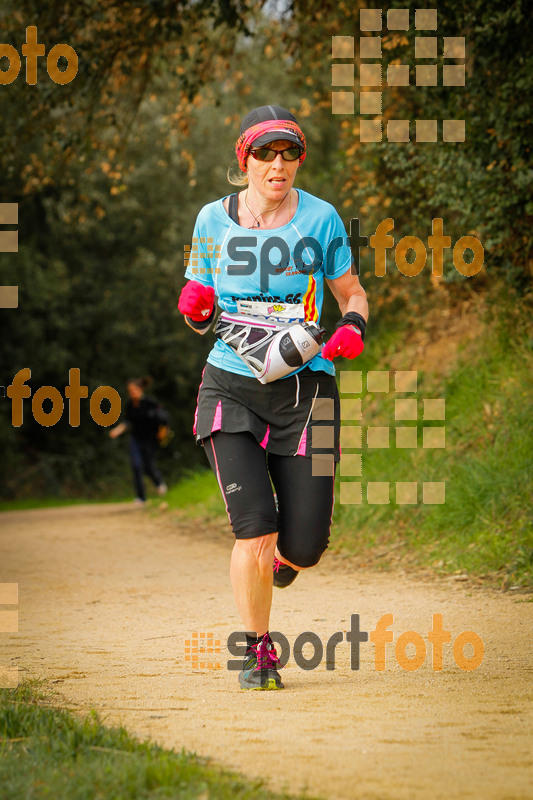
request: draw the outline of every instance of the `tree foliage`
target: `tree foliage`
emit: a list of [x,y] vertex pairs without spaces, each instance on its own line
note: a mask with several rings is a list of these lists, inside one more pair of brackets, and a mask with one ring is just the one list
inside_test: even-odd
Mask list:
[[[330,149],[336,153],[336,167],[330,174],[334,179],[337,206],[354,210],[364,220],[366,231],[372,231],[380,220],[391,215],[399,232],[417,235],[430,230],[433,217],[443,217],[453,241],[468,233],[478,236],[484,245],[487,272],[504,275],[512,282],[525,287],[533,275],[531,222],[533,214],[531,145],[533,138],[531,103],[533,84],[533,56],[530,45],[533,34],[532,12],[526,0],[439,0],[437,31],[415,31],[413,22],[418,2],[408,2],[364,2],[364,8],[382,8],[382,72],[385,77],[389,63],[410,64],[410,86],[402,89],[383,86],[384,128],[388,119],[466,119],[466,141],[462,143],[415,143],[411,124],[411,142],[401,143],[360,143],[356,92],[356,116],[340,115],[336,134],[330,137]],[[358,44],[360,3],[324,3],[313,0],[293,0],[286,37],[301,75],[326,74],[332,35],[353,36]],[[414,39],[420,35],[438,36],[438,87],[414,86]],[[442,37],[462,37],[466,38],[466,85],[462,87],[442,86]],[[396,8],[409,9],[410,28],[400,33],[386,30],[387,10]],[[331,86],[313,81],[313,116],[328,111]],[[458,278],[455,270],[450,269],[448,279]],[[448,58],[445,63],[462,63]],[[361,36],[379,35],[365,32]]]
[[[69,43],[79,55],[78,75],[70,84],[56,85],[47,75],[45,58],[39,59],[37,85],[27,85],[23,70],[14,82],[0,87],[0,160],[2,171],[0,202],[18,203],[20,252],[0,255],[2,283],[19,285],[20,308],[2,311],[1,382],[6,386],[21,367],[32,368],[31,389],[48,384],[63,390],[71,367],[78,367],[90,393],[99,385],[111,385],[123,394],[127,377],[151,373],[154,393],[170,411],[175,435],[167,456],[167,470],[205,462],[192,441],[191,426],[198,383],[210,338],[193,337],[176,310],[176,299],[183,283],[183,253],[201,205],[230,192],[226,176],[241,118],[253,106],[274,102],[292,109],[305,130],[310,152],[298,176],[298,185],[335,204],[345,221],[360,217],[362,232],[369,237],[383,217],[395,219],[395,239],[410,233],[427,241],[433,218],[442,217],[452,241],[471,232],[485,247],[486,271],[467,282],[471,290],[481,289],[488,276],[502,274],[522,288],[531,278],[531,60],[531,16],[525,0],[441,0],[437,36],[466,36],[467,53],[466,87],[383,87],[383,118],[467,119],[465,143],[359,143],[359,116],[331,114],[331,36],[348,35],[358,40],[360,3],[300,0],[254,4],[240,0],[178,0],[50,2],[7,2],[0,23],[0,40],[21,51],[27,25],[35,24],[47,51],[56,43]],[[13,429],[8,401],[4,400],[0,418],[0,447],[4,454],[3,493],[106,491],[127,478],[125,443],[112,443],[85,410],[79,429],[69,427],[67,411],[57,425],[48,429],[34,422],[26,400],[24,426]],[[385,281],[372,276],[373,259],[363,251],[364,284],[372,291],[374,335],[384,309],[407,297],[406,278],[392,273]],[[415,66],[413,39],[417,35],[412,26],[403,36],[383,30],[383,73],[391,60]],[[410,302],[431,290],[427,268],[418,283],[409,285]],[[365,4],[379,9],[409,8],[411,21],[417,4],[413,1]],[[339,312],[328,299],[324,321],[331,326]],[[445,278],[458,276],[447,257]]]
[[[190,436],[194,401],[208,342],[192,342],[176,310],[176,300],[182,281],[184,244],[189,241],[195,212],[192,196],[196,166],[190,145],[191,129],[203,85],[227,73],[230,55],[250,13],[241,1],[120,3],[108,1],[70,4],[52,3],[38,10],[32,2],[13,4],[2,20],[2,40],[21,50],[26,26],[38,22],[38,41],[50,46],[61,41],[74,46],[79,58],[79,73],[70,84],[58,85],[49,80],[44,63],[39,64],[37,85],[27,85],[22,72],[13,83],[1,87],[0,99],[3,125],[0,137],[3,180],[0,201],[19,204],[19,253],[0,256],[4,284],[19,286],[19,309],[3,311],[2,361],[3,383],[7,385],[18,370],[30,366],[32,391],[45,384],[63,390],[71,367],[79,368],[90,393],[99,385],[112,385],[123,395],[127,377],[151,374],[155,381],[153,390],[169,410],[176,433],[168,459],[178,459],[178,466],[200,461]],[[87,402],[79,429],[69,427],[67,411],[55,426],[47,428],[35,423],[27,400],[23,427],[13,429],[8,404],[4,403],[0,426],[0,445],[5,453],[3,491],[7,493],[98,491],[116,488],[127,473],[124,443],[116,447],[90,417]]]

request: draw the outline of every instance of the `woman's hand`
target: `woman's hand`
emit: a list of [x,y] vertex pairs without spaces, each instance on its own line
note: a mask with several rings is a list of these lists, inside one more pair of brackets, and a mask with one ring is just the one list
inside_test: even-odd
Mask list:
[[205,285],[197,281],[190,280],[186,283],[181,293],[178,303],[178,309],[184,316],[188,317],[194,322],[204,322],[209,318],[213,311],[215,293],[213,287]]
[[109,437],[113,439],[117,438],[119,436],[127,430],[127,423],[120,423],[113,428],[109,430]]
[[353,359],[360,355],[364,348],[364,344],[362,340],[361,333],[355,325],[344,325],[338,328],[326,344],[321,353],[322,357],[332,361],[334,357],[341,356]]
[[340,310],[343,317],[337,325],[336,330],[321,352],[323,358],[331,360],[338,356],[342,356],[353,359],[360,355],[364,348],[363,340],[365,333],[366,321],[368,317],[368,306],[364,289],[359,282],[358,277],[349,271],[337,279],[328,279],[327,282],[339,305]]

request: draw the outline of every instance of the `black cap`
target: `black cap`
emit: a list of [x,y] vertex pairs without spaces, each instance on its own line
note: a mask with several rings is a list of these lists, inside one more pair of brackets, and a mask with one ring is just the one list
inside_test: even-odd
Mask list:
[[[286,109],[275,105],[265,105],[256,108],[249,112],[244,118],[241,124],[240,134],[244,133],[247,129],[259,123],[271,120],[288,120],[298,124],[296,119],[292,113]],[[292,142],[302,148],[302,144],[297,135],[290,131],[284,130],[277,131],[273,130],[262,135],[253,141],[254,147],[260,147],[272,142],[280,139]]]

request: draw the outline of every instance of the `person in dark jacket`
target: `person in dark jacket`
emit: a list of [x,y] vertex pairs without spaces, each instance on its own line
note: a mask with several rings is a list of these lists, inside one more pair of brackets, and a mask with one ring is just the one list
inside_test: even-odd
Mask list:
[[114,439],[129,429],[131,434],[130,445],[130,456],[136,495],[135,503],[142,506],[146,499],[143,475],[147,475],[157,488],[158,494],[163,495],[167,492],[167,487],[158,469],[156,461],[158,444],[158,431],[161,425],[167,424],[165,412],[154,398],[145,395],[145,390],[151,382],[149,378],[131,378],[127,384],[129,399],[125,409],[125,422],[121,422],[109,431],[109,436]]

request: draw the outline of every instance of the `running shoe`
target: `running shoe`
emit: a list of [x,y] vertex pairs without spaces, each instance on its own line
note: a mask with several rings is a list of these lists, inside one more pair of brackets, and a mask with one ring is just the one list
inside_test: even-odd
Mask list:
[[160,496],[164,496],[167,493],[168,489],[167,485],[163,482],[157,487],[157,491]]
[[278,670],[281,666],[273,643],[270,638],[267,632],[258,644],[251,647],[246,653],[242,669],[239,675],[239,682],[242,689],[259,690],[275,690],[284,688]]
[[279,588],[284,588],[290,585],[295,580],[298,575],[298,571],[286,564],[285,564],[275,557],[273,567],[273,585]]

